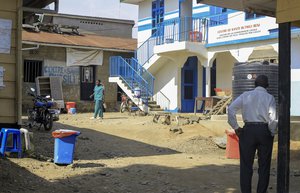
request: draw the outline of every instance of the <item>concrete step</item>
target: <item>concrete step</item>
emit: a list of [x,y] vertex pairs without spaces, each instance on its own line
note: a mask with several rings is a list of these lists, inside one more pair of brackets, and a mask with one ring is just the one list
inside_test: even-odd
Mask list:
[[149,104],[153,105],[156,105],[158,103],[155,101],[148,100],[148,104],[151,105]]
[[150,111],[153,112],[153,111],[160,112],[164,110],[160,108],[150,108]]
[[160,109],[161,108],[160,105],[154,104],[149,104],[148,102],[148,106],[151,108],[159,108]]

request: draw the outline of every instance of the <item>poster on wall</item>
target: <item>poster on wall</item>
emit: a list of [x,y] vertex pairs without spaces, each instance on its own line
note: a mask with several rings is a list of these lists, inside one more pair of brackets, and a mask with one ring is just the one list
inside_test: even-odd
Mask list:
[[3,66],[0,66],[0,89],[1,89],[5,87],[4,82],[4,74],[5,68],[4,70]]
[[0,19],[0,50],[0,54],[9,54],[10,52],[11,46],[11,42],[12,24],[12,20],[2,19]]

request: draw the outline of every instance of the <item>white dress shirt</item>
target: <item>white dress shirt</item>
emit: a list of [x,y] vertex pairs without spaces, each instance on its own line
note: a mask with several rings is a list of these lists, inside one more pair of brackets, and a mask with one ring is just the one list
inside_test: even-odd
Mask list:
[[242,117],[244,122],[260,122],[267,123],[270,131],[273,136],[276,134],[277,130],[276,109],[276,105],[275,98],[267,92],[265,88],[258,86],[254,90],[245,92],[237,98],[231,104],[228,109],[228,122],[230,126],[234,129],[238,129],[239,127],[236,117],[237,112],[241,109]]

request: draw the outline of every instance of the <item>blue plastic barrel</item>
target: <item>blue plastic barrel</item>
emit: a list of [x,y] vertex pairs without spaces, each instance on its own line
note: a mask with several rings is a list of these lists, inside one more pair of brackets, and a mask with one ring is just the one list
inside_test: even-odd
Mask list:
[[54,163],[59,164],[65,165],[72,164],[73,162],[74,154],[76,139],[76,137],[81,134],[80,133],[79,131],[69,130],[57,130],[52,133],[53,137],[55,137],[54,152]]

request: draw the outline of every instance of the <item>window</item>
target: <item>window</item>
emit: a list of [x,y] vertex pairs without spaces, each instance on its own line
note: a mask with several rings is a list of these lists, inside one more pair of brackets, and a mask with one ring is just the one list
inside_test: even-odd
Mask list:
[[163,22],[164,20],[164,0],[156,0],[152,1],[152,34],[153,34],[157,31],[158,25],[158,24]]
[[228,12],[227,8],[218,7],[214,6],[210,6],[210,16],[211,14],[210,22],[210,26],[216,26],[224,24],[227,24],[228,22],[228,15],[227,11]]
[[265,16],[261,15],[255,13],[245,12],[245,20],[256,19],[263,17]]
[[35,82],[35,78],[39,76],[42,76],[42,67],[43,63],[42,61],[30,60],[24,60],[24,82]]

